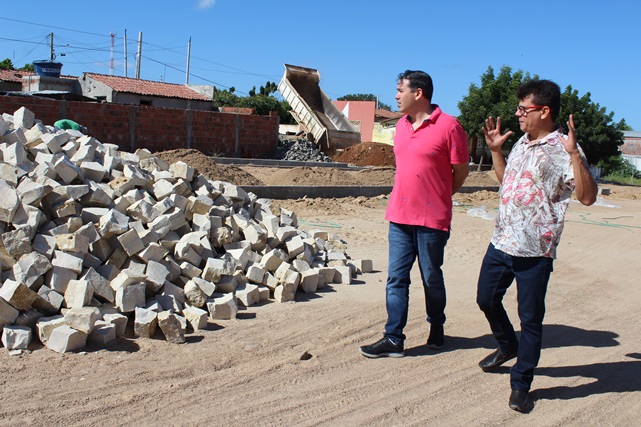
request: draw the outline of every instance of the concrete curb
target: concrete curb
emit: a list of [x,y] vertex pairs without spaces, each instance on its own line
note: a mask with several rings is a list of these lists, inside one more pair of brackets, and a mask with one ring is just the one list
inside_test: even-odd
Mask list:
[[[369,197],[390,194],[392,190],[392,186],[241,186],[245,191],[253,193],[260,198],[279,199],[319,198]],[[498,192],[499,186],[493,187],[464,186],[458,191],[461,193],[471,193],[484,190]]]
[[211,158],[217,163],[223,164],[242,165],[264,166],[289,168],[296,167],[323,167],[343,169],[356,169],[354,170],[364,169],[363,167],[353,166],[346,163],[332,162],[320,162],[298,161],[267,159],[232,158],[216,157]]

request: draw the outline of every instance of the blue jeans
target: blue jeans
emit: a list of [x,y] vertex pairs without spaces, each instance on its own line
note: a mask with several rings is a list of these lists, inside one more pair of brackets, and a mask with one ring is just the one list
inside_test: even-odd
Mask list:
[[[484,313],[490,325],[492,332],[498,343],[500,351],[505,354],[517,352],[517,361],[510,371],[511,389],[530,391],[534,370],[539,361],[542,344],[542,333],[545,310],[545,297],[550,276],[553,269],[553,259],[544,257],[519,257],[506,254],[490,244],[482,263],[477,288],[477,304]],[[502,299],[515,278],[516,278],[518,311],[521,326],[520,343],[502,303]]]
[[409,303],[410,272],[417,256],[425,294],[425,302],[428,322],[442,325],[446,321],[444,312],[446,301],[446,295],[443,274],[441,269],[444,257],[444,251],[450,232],[419,226],[404,225],[390,222],[388,239],[389,243],[389,257],[388,276],[386,288],[386,305],[388,318],[386,323],[384,336],[391,338],[396,342],[405,340],[403,330],[407,322]]

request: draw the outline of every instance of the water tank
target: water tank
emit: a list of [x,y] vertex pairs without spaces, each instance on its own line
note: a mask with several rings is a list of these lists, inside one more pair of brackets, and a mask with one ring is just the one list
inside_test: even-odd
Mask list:
[[40,76],[55,77],[60,77],[61,69],[63,64],[62,63],[46,60],[38,60],[33,62],[34,70],[36,75]]

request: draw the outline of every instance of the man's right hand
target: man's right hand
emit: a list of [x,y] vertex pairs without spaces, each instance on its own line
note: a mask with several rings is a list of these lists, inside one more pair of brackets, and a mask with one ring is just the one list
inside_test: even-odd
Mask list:
[[496,125],[494,120],[491,116],[485,120],[485,125],[482,129],[485,136],[486,143],[492,152],[500,152],[502,146],[509,137],[513,132],[511,131],[506,132],[504,135],[501,135],[501,118],[497,117]]

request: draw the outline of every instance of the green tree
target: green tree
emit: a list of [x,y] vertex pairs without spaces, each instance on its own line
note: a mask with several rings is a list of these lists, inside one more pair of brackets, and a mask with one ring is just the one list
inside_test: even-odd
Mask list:
[[0,69],[9,70],[13,70],[14,68],[14,67],[11,60],[8,58],[7,58],[0,62]]
[[610,172],[612,168],[616,168],[621,162],[614,158],[620,158],[619,146],[623,144],[623,130],[628,129],[624,119],[617,123],[613,122],[613,112],[607,113],[606,108],[592,102],[589,92],[581,97],[578,96],[578,92],[569,85],[561,95],[561,109],[559,114],[558,123],[566,128],[566,124],[569,119],[569,115],[573,114],[577,132],[577,137],[590,163],[595,164],[603,168],[606,173]]
[[23,67],[18,69],[18,70],[23,71],[27,71],[34,72],[34,68],[33,64],[25,64]]
[[[471,83],[469,93],[458,105],[460,113],[458,119],[468,135],[483,138],[482,127],[487,117],[501,117],[503,131],[511,130],[515,133],[506,142],[505,148],[509,150],[522,134],[518,122],[518,118],[514,115],[518,102],[516,91],[522,83],[538,76],[531,77],[529,73],[519,71],[512,73],[511,67],[503,66],[497,76],[491,66],[481,77],[481,87]],[[619,164],[613,157],[620,157],[618,147],[623,144],[623,130],[629,128],[623,119],[618,123],[612,122],[613,113],[607,113],[605,108],[592,102],[588,93],[579,98],[577,91],[568,86],[561,94],[561,107],[557,123],[565,129],[570,114],[573,114],[577,130],[577,137],[590,163],[603,167],[603,172],[608,173],[611,168]]]
[[337,100],[352,101],[371,101],[378,102],[378,108],[386,110],[391,112],[391,107],[388,105],[381,102],[377,100],[377,96],[373,94],[349,94],[341,97],[337,98]]
[[265,86],[261,86],[257,94],[255,86],[249,91],[247,97],[236,96],[234,87],[227,90],[215,90],[214,103],[216,107],[230,107],[253,108],[256,114],[263,115],[267,115],[272,111],[278,112],[280,123],[285,124],[294,124],[295,120],[289,112],[291,108],[288,103],[284,101],[280,101],[272,95],[277,89],[276,83],[268,81]]
[[458,107],[461,114],[457,118],[468,135],[483,138],[482,128],[485,123],[485,119],[489,117],[501,117],[502,129],[516,132],[507,141],[505,147],[510,149],[521,133],[519,128],[518,119],[514,114],[518,103],[516,92],[519,86],[527,80],[531,79],[530,75],[519,71],[512,73],[512,68],[503,65],[498,75],[495,75],[493,68],[489,67],[481,77],[481,86],[471,83],[469,89],[469,94],[458,103]]

